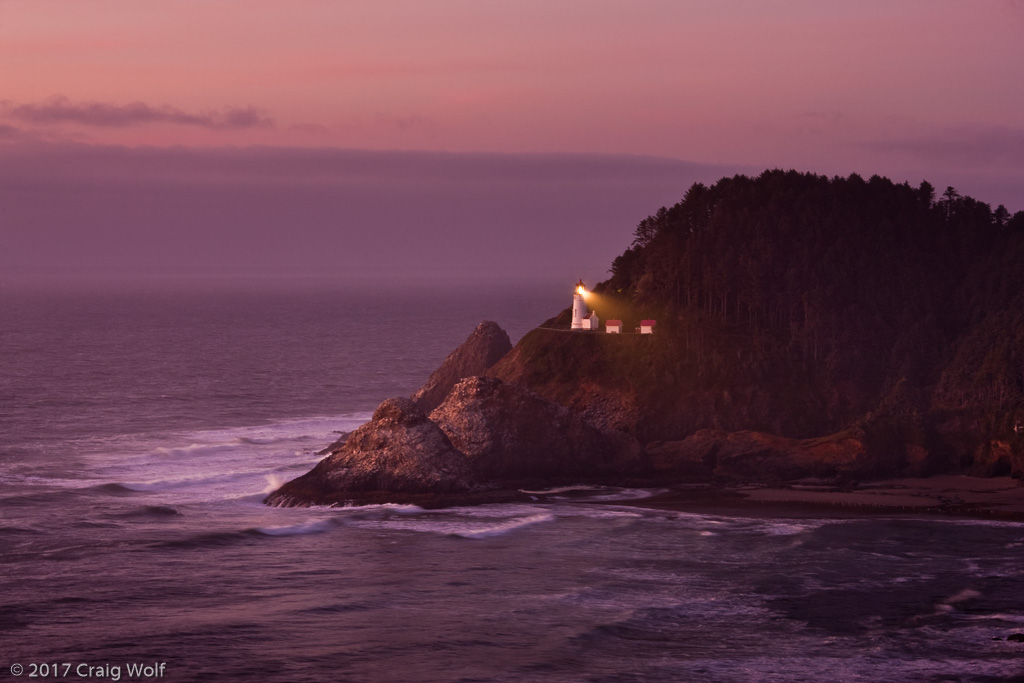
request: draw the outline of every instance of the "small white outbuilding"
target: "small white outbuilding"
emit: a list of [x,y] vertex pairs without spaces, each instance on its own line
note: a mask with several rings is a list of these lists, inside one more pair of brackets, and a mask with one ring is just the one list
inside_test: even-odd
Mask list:
[[595,311],[591,311],[582,319],[582,329],[587,330],[599,330],[599,318]]
[[620,334],[622,331],[622,320],[607,320],[606,323],[606,333],[613,334]]
[[642,320],[640,323],[639,332],[642,334],[653,334],[654,329],[656,324],[656,320]]

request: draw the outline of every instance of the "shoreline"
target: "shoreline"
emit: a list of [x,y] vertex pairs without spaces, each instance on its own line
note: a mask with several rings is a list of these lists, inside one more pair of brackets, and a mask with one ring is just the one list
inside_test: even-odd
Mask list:
[[[359,507],[367,505],[394,504],[415,505],[427,510],[479,505],[542,502],[563,502],[632,507],[669,511],[755,517],[766,516],[860,518],[879,515],[942,516],[1024,523],[1024,485],[1010,477],[980,478],[963,475],[936,475],[926,478],[885,479],[842,486],[814,483],[717,485],[712,483],[669,483],[647,481],[557,482],[516,482],[522,485],[463,492],[437,493],[415,493],[374,490],[280,501],[266,504],[276,507]],[[590,499],[585,493],[598,488],[659,489],[648,497]]]
[[788,513],[800,516],[819,516],[827,510],[841,517],[858,517],[883,514],[916,515],[939,515],[1024,523],[1024,488],[1019,481],[1009,477],[979,478],[962,475],[935,475],[919,479],[887,479],[857,484],[853,489],[828,486],[792,485],[784,488],[761,485],[742,485],[719,488],[709,486],[677,487],[644,499],[612,501],[606,503],[671,511],[694,512],[726,511],[730,514],[751,515]]

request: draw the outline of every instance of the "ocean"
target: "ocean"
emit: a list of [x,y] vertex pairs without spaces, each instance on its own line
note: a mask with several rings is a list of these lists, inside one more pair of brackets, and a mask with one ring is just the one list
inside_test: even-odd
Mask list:
[[260,504],[267,491],[313,467],[326,444],[365,421],[382,398],[411,394],[482,319],[496,319],[515,339],[571,303],[568,287],[412,284],[220,285],[204,287],[0,287],[0,674],[5,680],[330,681],[1024,681],[1024,644],[1006,638],[1024,631],[1024,524],[895,515],[665,511],[636,506],[651,490],[565,488],[532,503],[430,510],[400,505],[342,508],[277,509]]

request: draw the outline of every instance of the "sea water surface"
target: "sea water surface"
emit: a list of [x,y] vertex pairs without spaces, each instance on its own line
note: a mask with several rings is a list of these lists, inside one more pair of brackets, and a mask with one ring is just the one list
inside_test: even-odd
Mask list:
[[1024,629],[1024,524],[905,516],[768,517],[652,510],[630,505],[645,491],[565,489],[530,503],[426,511],[412,506],[270,509],[259,502],[274,486],[311,468],[325,444],[364,421],[383,397],[410,394],[481,319],[496,319],[516,338],[567,304],[565,293],[541,287],[329,287],[284,289],[260,286],[199,289],[0,287],[0,677],[30,679],[155,680],[127,667],[165,663],[161,680],[388,681],[1004,681],[1024,679],[1024,645],[1005,638]]

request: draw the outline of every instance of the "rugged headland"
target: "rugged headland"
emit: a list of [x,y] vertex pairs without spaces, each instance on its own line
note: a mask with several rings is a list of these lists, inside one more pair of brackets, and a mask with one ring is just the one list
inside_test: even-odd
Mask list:
[[1021,478],[1024,473],[1024,292],[1018,282],[1024,267],[1024,211],[1013,215],[947,189],[940,199],[926,182],[917,188],[880,178],[830,178],[771,170],[756,178],[740,176],[690,188],[681,202],[640,222],[631,247],[612,264],[612,278],[596,286],[586,302],[604,320],[617,317],[630,331],[642,317],[659,320],[655,335],[570,332],[567,310],[524,336],[514,348],[496,323],[483,322],[412,397],[384,401],[369,422],[330,447],[328,456],[310,472],[284,485],[266,499],[272,505],[408,502],[437,505],[522,498],[522,489],[578,483],[680,487],[684,491],[727,492],[753,484],[804,491],[851,493],[874,479],[942,474]]

